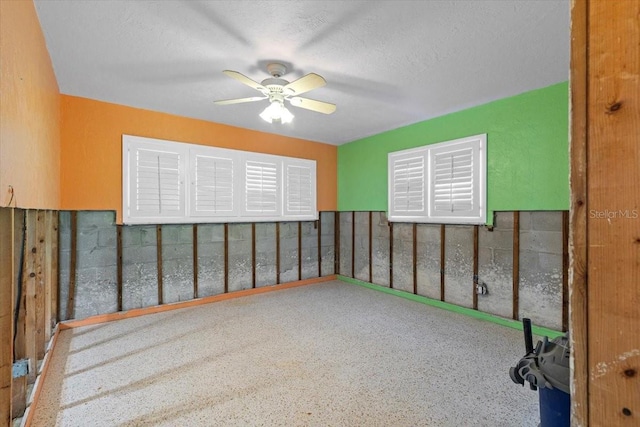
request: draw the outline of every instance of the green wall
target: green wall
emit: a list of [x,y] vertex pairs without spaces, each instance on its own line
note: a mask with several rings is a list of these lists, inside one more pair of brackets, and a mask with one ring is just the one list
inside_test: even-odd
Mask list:
[[568,83],[564,82],[544,88],[528,92],[362,139],[338,147],[338,209],[342,211],[387,211],[387,154],[390,152],[454,139],[487,132],[487,151],[488,165],[487,172],[488,222],[492,223],[493,211],[532,210],[569,210],[568,133]]

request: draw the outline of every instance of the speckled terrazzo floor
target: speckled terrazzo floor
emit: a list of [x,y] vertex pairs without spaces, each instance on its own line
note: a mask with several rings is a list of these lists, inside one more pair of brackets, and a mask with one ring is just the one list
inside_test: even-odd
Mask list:
[[338,281],[323,283],[65,331],[60,334],[32,426],[456,426],[537,426],[537,393],[513,384],[507,371],[523,354],[522,332]]

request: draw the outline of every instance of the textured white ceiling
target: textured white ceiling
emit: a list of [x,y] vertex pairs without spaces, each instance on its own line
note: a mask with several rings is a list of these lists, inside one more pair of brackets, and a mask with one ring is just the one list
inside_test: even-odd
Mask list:
[[[370,1],[187,1],[35,0],[35,4],[62,93],[338,145],[367,136],[569,79],[569,0]],[[312,71],[324,76],[328,84],[303,96],[337,104],[337,111],[330,116],[290,107],[296,117],[291,124],[268,124],[258,117],[268,101],[224,106],[213,105],[213,100],[260,95],[255,91],[224,75],[222,69],[236,70],[258,81],[268,77],[265,65],[275,60],[287,64],[291,72],[283,77],[290,81]]]

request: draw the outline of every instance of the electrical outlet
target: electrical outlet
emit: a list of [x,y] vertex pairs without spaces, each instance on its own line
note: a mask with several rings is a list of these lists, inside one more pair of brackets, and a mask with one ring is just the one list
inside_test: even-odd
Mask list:
[[486,283],[482,282],[478,282],[476,285],[476,293],[479,295],[484,295],[488,294],[488,289]]

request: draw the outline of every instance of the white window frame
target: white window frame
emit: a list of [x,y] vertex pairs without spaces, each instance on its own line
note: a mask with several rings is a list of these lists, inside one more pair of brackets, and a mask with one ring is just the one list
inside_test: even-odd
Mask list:
[[[394,222],[415,222],[449,224],[485,224],[487,208],[486,199],[486,189],[487,159],[486,152],[487,134],[481,134],[467,137],[394,152],[388,154],[388,220]],[[452,169],[456,160],[471,160],[471,166],[467,163],[459,163],[455,172],[459,174],[461,183],[458,191],[454,188],[457,184],[451,184],[451,180],[444,181],[451,185],[449,193],[440,198],[441,202],[436,204],[436,194],[443,195],[444,183],[438,183],[438,179],[443,179],[443,174],[436,175],[436,161],[439,157],[448,155],[452,162]],[[446,201],[447,197],[452,199],[450,212],[436,209],[437,204],[442,204],[442,200]],[[438,193],[435,187],[440,187]],[[456,205],[460,210],[456,211]]]
[[[197,223],[290,221],[318,219],[316,161],[310,160],[191,144],[127,135],[122,136],[122,145],[123,173],[122,177],[123,195],[123,223],[128,224]],[[164,152],[180,153],[181,210],[180,214],[166,215],[149,215],[134,209],[136,203],[134,199],[136,192],[136,152],[141,149]],[[196,157],[220,158],[225,167],[231,162],[232,172],[232,209],[219,212],[198,208],[196,188],[198,181],[196,174]],[[267,212],[248,211],[246,204],[246,170],[248,162],[254,162],[275,165],[276,176],[275,185],[275,208]],[[288,209],[288,185],[286,173],[288,167],[301,167],[310,171],[309,195],[304,194],[305,210],[292,211]],[[216,183],[207,182],[209,189],[214,188]],[[208,207],[215,209],[215,202],[211,202]],[[206,196],[215,198],[215,190],[212,194]],[[212,175],[204,178],[213,179]]]

